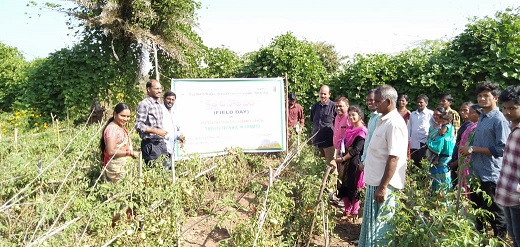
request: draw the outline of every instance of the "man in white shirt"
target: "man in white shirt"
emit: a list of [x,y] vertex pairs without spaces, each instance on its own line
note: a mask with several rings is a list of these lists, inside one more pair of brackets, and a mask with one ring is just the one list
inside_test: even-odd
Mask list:
[[410,141],[410,150],[411,154],[410,156],[416,166],[420,167],[420,163],[421,159],[425,156],[427,148],[427,141],[429,129],[433,120],[433,111],[427,108],[428,102],[428,98],[425,94],[421,94],[416,97],[417,109],[411,113],[410,119],[408,125],[408,137]]
[[362,226],[359,241],[359,246],[384,246],[388,245],[387,235],[394,230],[395,226],[390,223],[397,206],[396,197],[393,192],[404,188],[406,172],[407,156],[407,151],[406,147],[408,143],[408,132],[405,121],[398,112],[396,108],[397,97],[398,95],[395,89],[388,85],[378,86],[375,92],[374,99],[377,109],[381,116],[368,147],[366,159],[364,163],[364,179],[366,186],[366,191]]
[[167,150],[170,155],[174,154],[175,141],[179,141],[182,143],[184,138],[183,137],[174,115],[173,107],[176,99],[176,94],[171,91],[167,91],[164,96],[164,103],[162,107],[163,111],[163,128],[167,131],[167,135],[165,136],[164,141],[166,144]]

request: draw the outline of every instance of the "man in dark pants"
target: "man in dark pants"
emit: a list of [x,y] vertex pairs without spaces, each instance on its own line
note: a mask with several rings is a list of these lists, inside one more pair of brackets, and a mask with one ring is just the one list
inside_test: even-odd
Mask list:
[[505,144],[510,133],[509,124],[502,113],[497,106],[498,98],[500,91],[498,84],[489,82],[481,82],[477,87],[476,91],[478,103],[482,110],[475,132],[473,146],[459,148],[460,154],[465,155],[471,154],[471,163],[470,172],[478,177],[480,189],[489,196],[491,201],[490,205],[481,192],[471,191],[470,198],[475,204],[477,208],[484,209],[490,211],[494,217],[481,217],[477,218],[476,225],[477,230],[484,230],[484,223],[489,222],[494,230],[494,236],[504,238],[506,234],[506,222],[503,208],[495,202],[495,194],[498,178],[501,170]]
[[428,136],[429,129],[432,121],[433,115],[433,111],[427,108],[429,98],[423,94],[416,96],[417,110],[413,111],[410,116],[408,127],[410,146],[411,158],[416,166],[420,167],[420,161],[425,155],[427,148],[426,144]]
[[135,128],[138,132],[142,140],[141,143],[141,148],[142,156],[148,166],[151,166],[150,162],[157,159],[162,155],[166,156],[163,164],[167,169],[169,166],[169,156],[164,139],[167,133],[163,128],[163,112],[160,100],[162,93],[162,85],[156,80],[153,79],[147,82],[146,87],[148,97],[139,103],[136,110],[137,114],[135,121]]

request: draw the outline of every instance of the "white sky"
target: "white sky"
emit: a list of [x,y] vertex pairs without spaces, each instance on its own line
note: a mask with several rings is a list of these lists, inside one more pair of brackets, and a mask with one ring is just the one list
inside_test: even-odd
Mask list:
[[[241,54],[256,50],[263,46],[267,46],[275,36],[291,31],[299,38],[314,41],[322,41],[334,45],[341,55],[351,55],[355,53],[373,53],[377,52],[390,53],[401,51],[419,42],[429,39],[448,39],[462,32],[470,16],[492,16],[497,11],[510,7],[520,6],[519,0],[439,0],[435,1],[415,0],[321,0],[200,0],[202,7],[198,12],[199,32],[205,45],[212,47],[224,46]],[[60,13],[27,6],[28,0],[0,0],[0,42],[17,48],[23,52],[26,58],[45,57],[51,52],[71,45],[76,40],[65,24],[68,18]],[[34,0],[40,3],[48,1],[65,3],[58,0]]]

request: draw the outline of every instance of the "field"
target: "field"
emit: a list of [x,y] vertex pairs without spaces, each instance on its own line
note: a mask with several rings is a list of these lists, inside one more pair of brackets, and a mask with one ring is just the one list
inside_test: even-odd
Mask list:
[[[144,166],[140,177],[139,161],[135,160],[128,168],[128,174],[117,184],[105,183],[101,176],[101,164],[98,145],[102,126],[98,124],[87,126],[57,122],[34,133],[27,131],[16,136],[4,133],[0,140],[0,166],[3,171],[0,175],[0,246],[265,246],[354,246],[358,237],[361,219],[353,222],[342,218],[340,211],[329,203],[326,195],[319,196],[325,171],[322,159],[314,157],[312,147],[307,145],[279,154],[244,154],[238,149],[229,149],[227,155],[215,157],[193,157],[189,160],[176,162],[175,177],[173,182],[171,172],[159,165],[150,167]],[[407,182],[407,188],[400,193],[400,206],[396,219],[397,228],[393,236],[399,246],[470,246],[482,244],[486,246],[506,246],[507,242],[474,231],[472,221],[475,215],[485,213],[472,210],[463,198],[459,205],[464,207],[464,215],[455,206],[456,192],[440,195],[430,195],[428,172],[410,167]],[[135,131],[132,135],[134,146],[138,146],[139,139]]]

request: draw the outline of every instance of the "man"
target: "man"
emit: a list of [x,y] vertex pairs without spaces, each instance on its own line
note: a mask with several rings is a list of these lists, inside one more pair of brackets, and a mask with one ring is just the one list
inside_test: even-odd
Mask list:
[[460,117],[459,113],[455,110],[452,109],[451,106],[453,102],[453,97],[449,94],[446,94],[442,95],[439,101],[439,105],[442,107],[449,113],[453,116],[452,124],[456,133],[454,133],[456,136],[459,129],[461,124],[460,121]]
[[410,141],[410,156],[416,166],[420,167],[420,162],[425,155],[427,150],[427,146],[426,144],[428,136],[429,129],[431,124],[433,115],[433,111],[427,108],[429,98],[425,94],[421,94],[416,97],[417,110],[416,110],[411,113],[410,119],[408,125],[408,137]]
[[331,96],[329,87],[327,85],[323,85],[320,89],[319,93],[320,101],[316,103],[311,107],[310,118],[313,123],[313,130],[312,135],[314,136],[313,140],[313,144],[317,149],[321,157],[325,157],[327,164],[334,158],[333,133],[334,124],[334,120],[336,115],[336,107],[335,103],[330,100],[330,96]]
[[348,115],[349,101],[346,97],[339,97],[335,100],[336,110],[336,116],[334,121],[333,138],[333,145],[337,155],[341,148],[341,142],[347,129],[350,127],[350,123]]
[[364,151],[361,158],[361,162],[364,163],[366,159],[367,154],[368,146],[370,142],[374,131],[376,127],[380,117],[380,113],[377,112],[377,110],[376,106],[374,102],[375,89],[371,89],[368,93],[366,97],[366,105],[370,112],[369,119],[367,126],[367,134],[364,145]]
[[176,98],[176,94],[171,91],[167,91],[164,96],[164,103],[162,108],[163,110],[163,124],[164,130],[168,132],[164,139],[166,144],[167,150],[170,156],[174,154],[175,142],[178,141],[182,144],[184,142],[184,138],[180,132],[180,128],[177,124],[177,122],[174,117],[174,113],[173,108]]
[[[474,136],[473,146],[459,148],[461,156],[471,154],[471,161],[470,172],[477,176],[480,189],[490,197],[484,197],[480,192],[476,194],[474,190],[470,195],[470,200],[474,202],[477,208],[485,209],[493,213],[494,218],[490,219],[482,217],[477,218],[476,225],[477,230],[484,230],[484,222],[489,221],[496,237],[505,237],[506,233],[506,223],[503,208],[495,202],[494,198],[495,194],[497,181],[500,173],[505,145],[507,138],[510,133],[507,120],[497,107],[498,96],[500,92],[498,84],[489,82],[483,82],[478,84],[476,92],[478,103],[482,110]],[[491,204],[489,205],[487,199],[491,199]]]
[[294,92],[290,92],[288,95],[288,102],[289,108],[288,119],[288,123],[289,131],[288,129],[289,136],[292,130],[293,129],[298,135],[304,126],[305,121],[302,107],[300,104],[296,103],[296,96]]
[[[146,83],[146,88],[148,96],[138,104],[136,112],[135,127],[141,138],[141,148],[142,156],[147,165],[151,166],[150,162],[157,159],[162,155],[168,156],[166,145],[164,139],[167,133],[163,127],[163,114],[162,105],[160,101],[160,98],[162,94],[162,85],[156,80],[151,80]],[[163,162],[164,167],[168,167],[169,162],[167,160]]]
[[520,162],[517,161],[520,160],[520,86],[510,86],[500,94],[499,100],[502,104],[502,110],[505,118],[511,122],[511,132],[507,140],[503,155],[502,168],[500,172],[496,189],[495,200],[497,204],[502,206],[504,210],[507,225],[507,229],[515,247],[520,247]]
[[374,94],[374,100],[377,111],[382,114],[369,145],[366,158],[364,165],[364,179],[366,186],[366,191],[363,218],[359,242],[359,247],[370,246],[388,246],[388,239],[385,237],[396,227],[391,224],[391,219],[395,213],[397,205],[394,192],[404,188],[406,169],[407,149],[405,148],[408,143],[408,133],[405,121],[398,112],[396,108],[397,97],[397,93],[395,89],[388,85],[378,86]]

